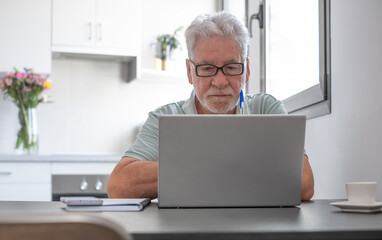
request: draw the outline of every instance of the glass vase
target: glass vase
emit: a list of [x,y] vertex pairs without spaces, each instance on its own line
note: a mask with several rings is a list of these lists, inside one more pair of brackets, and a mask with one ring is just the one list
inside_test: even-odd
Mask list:
[[19,110],[19,117],[20,129],[17,134],[16,148],[19,153],[23,154],[34,155],[38,153],[38,138],[37,119],[36,108],[24,108]]

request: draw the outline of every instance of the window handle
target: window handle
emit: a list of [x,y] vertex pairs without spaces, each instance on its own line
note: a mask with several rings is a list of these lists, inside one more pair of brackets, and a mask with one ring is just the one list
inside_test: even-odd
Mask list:
[[252,37],[252,21],[254,20],[258,20],[259,22],[259,28],[262,29],[263,29],[264,16],[263,9],[263,4],[260,4],[259,7],[258,13],[252,14],[249,21],[249,29],[250,37]]

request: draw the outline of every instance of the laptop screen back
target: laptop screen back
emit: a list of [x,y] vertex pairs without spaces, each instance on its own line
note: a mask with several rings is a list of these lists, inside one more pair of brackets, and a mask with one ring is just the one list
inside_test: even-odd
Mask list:
[[159,178],[158,201],[159,207],[253,207],[292,206],[299,205],[301,200],[302,167],[304,150],[305,126],[306,116],[286,115],[164,115],[159,117]]

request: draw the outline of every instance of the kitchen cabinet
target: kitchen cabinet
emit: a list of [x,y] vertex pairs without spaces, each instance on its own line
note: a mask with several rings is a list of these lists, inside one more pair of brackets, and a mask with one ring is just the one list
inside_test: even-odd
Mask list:
[[38,163],[16,162],[0,162],[0,200],[7,200],[40,201],[50,201],[51,197],[51,167],[50,163]]
[[33,68],[36,73],[50,74],[51,68],[51,0],[16,0],[8,1],[2,0],[0,3],[1,14],[0,15],[0,30],[1,34],[0,41],[0,72],[6,72],[13,71],[13,67],[16,67],[22,71],[24,67]]
[[117,55],[136,56],[139,50],[140,38],[140,0],[83,0],[79,1],[75,0],[53,0],[52,27],[52,48],[53,52],[57,52],[88,53],[93,54],[98,53],[108,55]]
[[[106,195],[107,179],[117,163],[120,159],[120,155],[94,155],[96,156],[88,155],[41,155],[30,156],[16,155],[0,156],[0,201],[8,200],[19,201],[51,201],[55,194],[57,195],[57,189],[66,191],[60,193],[76,194],[101,194]],[[72,181],[57,181],[57,179],[62,179],[67,180],[69,176]],[[86,188],[82,189],[84,183],[86,183]]]

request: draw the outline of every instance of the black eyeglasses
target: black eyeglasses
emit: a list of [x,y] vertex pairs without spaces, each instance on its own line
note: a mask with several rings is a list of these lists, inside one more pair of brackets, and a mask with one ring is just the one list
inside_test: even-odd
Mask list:
[[210,64],[201,64],[195,65],[193,61],[189,60],[194,64],[196,75],[199,77],[211,77],[216,75],[219,69],[221,70],[224,75],[231,76],[235,76],[242,75],[244,71],[244,63],[232,63],[226,64],[220,67]]

